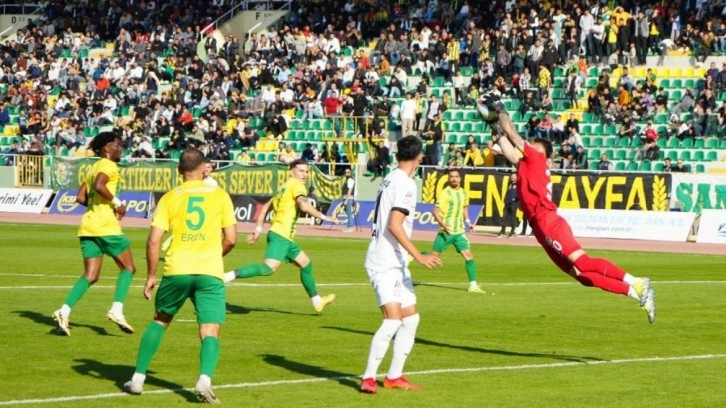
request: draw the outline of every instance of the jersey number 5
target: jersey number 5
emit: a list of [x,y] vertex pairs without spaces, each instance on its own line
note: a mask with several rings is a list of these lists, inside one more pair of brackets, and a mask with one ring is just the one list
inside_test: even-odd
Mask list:
[[[192,196],[188,198],[186,213],[187,213],[186,224],[187,228],[193,231],[200,230],[205,220],[205,214],[204,209],[200,206],[204,201],[204,197],[196,196]],[[196,218],[196,222],[192,222],[194,218]]]

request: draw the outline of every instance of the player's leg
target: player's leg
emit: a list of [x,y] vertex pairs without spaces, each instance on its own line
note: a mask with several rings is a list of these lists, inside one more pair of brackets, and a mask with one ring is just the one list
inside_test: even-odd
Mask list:
[[293,243],[287,256],[292,262],[300,268],[300,281],[308,295],[316,312],[321,313],[327,305],[335,301],[336,295],[332,294],[321,296],[318,293],[315,280],[313,273],[313,263],[304,251],[301,250],[300,247]]
[[53,318],[57,323],[57,327],[60,334],[70,336],[69,321],[69,317],[72,309],[75,305],[85,294],[88,290],[99,278],[103,259],[103,250],[94,237],[80,237],[80,242],[81,250],[84,261],[84,273],[74,284],[60,309],[56,310],[53,314]]
[[167,276],[163,277],[156,294],[155,301],[155,314],[153,319],[144,330],[138,352],[135,370],[131,380],[124,384],[124,391],[133,394],[142,394],[143,386],[149,366],[162,341],[165,331],[177,313],[191,293],[195,277],[191,275],[179,275],[177,276]]
[[225,293],[226,289],[223,282],[216,278],[209,276],[202,275],[196,277],[197,284],[192,298],[197,314],[197,319],[200,329],[201,348],[200,355],[200,374],[195,388],[195,392],[200,401],[210,403],[218,403],[219,401],[212,390],[211,380],[218,364],[220,352],[219,334],[221,326],[224,322],[226,313]]
[[385,272],[374,272],[369,270],[368,273],[381,310],[383,315],[383,321],[372,338],[366,369],[362,377],[360,391],[368,393],[377,393],[377,387],[376,376],[380,365],[387,352],[391,341],[402,325],[403,313],[401,306],[402,299],[401,295],[403,283],[403,275],[400,270],[392,270]]
[[392,358],[389,370],[384,381],[384,388],[392,388],[412,390],[421,390],[420,386],[410,383],[403,375],[403,369],[406,361],[414,345],[416,333],[420,318],[419,318],[413,284],[410,275],[407,270],[402,282],[401,299],[401,324],[395,336]]
[[273,232],[268,232],[266,240],[267,246],[263,263],[259,263],[249,264],[231,271],[225,273],[225,282],[230,282],[239,278],[243,279],[260,276],[269,276],[273,274],[285,260],[291,241],[284,238]]
[[119,236],[107,237],[103,238],[106,253],[112,256],[120,271],[117,281],[112,305],[107,314],[107,318],[117,324],[121,330],[127,333],[133,333],[134,329],[129,325],[124,316],[123,311],[123,305],[131,286],[133,275],[136,271],[130,246],[130,242],[124,234]]
[[469,285],[468,292],[475,293],[487,293],[477,284],[477,271],[474,256],[470,249],[470,244],[468,239],[465,234],[459,234],[452,237],[452,242],[457,252],[461,254],[465,262],[465,268],[469,281]]

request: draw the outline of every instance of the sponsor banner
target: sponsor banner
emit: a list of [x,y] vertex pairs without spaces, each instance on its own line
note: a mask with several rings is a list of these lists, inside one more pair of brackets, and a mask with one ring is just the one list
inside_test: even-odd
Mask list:
[[[231,196],[240,195],[271,197],[284,185],[290,175],[288,167],[282,164],[244,165],[235,163],[215,170],[212,175],[218,182],[221,188],[225,189]],[[149,161],[137,161],[130,163],[120,163],[120,191],[166,192],[181,184],[182,179],[177,170],[177,163],[172,161],[155,162]],[[65,189],[76,190],[85,179],[86,175],[97,158],[68,159],[58,158],[53,160],[51,171],[51,187],[57,190]],[[341,197],[345,176],[328,176],[311,163],[310,170],[309,184],[315,187],[319,201],[328,202]]]
[[670,202],[670,207],[680,209],[687,212],[694,212],[698,213],[702,210],[719,209],[726,209],[726,175],[712,174],[694,174],[672,173],[672,190]]
[[696,239],[696,243],[709,243],[726,244],[726,210],[704,210],[701,212],[698,233]]
[[[647,210],[664,211],[668,209],[668,197],[671,185],[671,174],[624,173],[618,172],[596,173],[592,172],[566,173],[553,171],[551,176],[553,201],[560,208],[587,209],[605,209],[626,210],[638,205]],[[462,169],[462,186],[467,190],[470,203],[484,206],[483,215],[479,218],[478,225],[489,226],[499,226],[504,212],[504,199],[509,183],[511,172],[505,170],[489,169]],[[437,196],[447,184],[447,169],[425,168],[423,175],[422,202],[427,203],[435,203]],[[517,215],[521,220],[521,211]]]
[[[148,192],[120,192],[119,199],[126,205],[127,211],[125,217],[142,218],[146,218],[151,212],[152,208],[152,195]],[[49,214],[80,215],[85,213],[86,207],[76,202],[77,195],[77,191],[73,190],[60,190],[56,195],[50,207]]]
[[[417,203],[414,218],[414,230],[438,230],[439,226],[434,217],[433,213],[434,205],[430,204]],[[353,208],[354,220],[354,225],[363,228],[370,228],[374,219],[375,201],[356,201]],[[347,217],[343,200],[335,200],[330,206],[327,212],[327,216],[332,217],[338,220],[344,225],[347,221]],[[475,223],[482,209],[481,205],[468,205],[468,218]],[[331,225],[327,221],[323,225]]]
[[[238,222],[256,222],[262,208],[269,198],[265,197],[245,196],[236,195],[231,197],[233,202],[236,218]],[[272,210],[267,214],[265,222],[269,222],[271,218]]]
[[617,210],[559,209],[557,213],[566,219],[572,230],[575,237],[629,239],[661,241],[686,242],[696,216],[694,213],[676,212],[635,211]]
[[36,189],[20,188],[16,189],[10,188],[0,188],[0,212],[32,213],[36,214],[40,214],[46,206],[52,195],[53,191],[49,189]]

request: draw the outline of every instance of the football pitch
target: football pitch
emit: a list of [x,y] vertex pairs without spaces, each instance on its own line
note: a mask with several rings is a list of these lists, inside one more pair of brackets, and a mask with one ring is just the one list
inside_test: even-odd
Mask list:
[[[312,259],[320,294],[337,293],[337,300],[318,316],[313,310],[293,267],[284,266],[272,276],[237,281],[228,287],[227,320],[222,330],[220,362],[213,381],[217,395],[226,406],[280,407],[725,407],[724,373],[726,369],[726,296],[726,256],[631,252],[589,251],[594,255],[607,257],[635,275],[651,276],[656,293],[657,321],[651,326],[634,300],[581,286],[555,268],[540,248],[473,245],[481,285],[488,294],[468,294],[463,262],[452,249],[444,253],[444,267],[433,272],[412,265],[421,318],[416,343],[403,373],[424,390],[417,392],[381,389],[376,396],[358,393],[359,376],[365,368],[370,342],[382,319],[362,266],[367,240],[300,237],[297,241]],[[143,396],[127,396],[120,388],[133,372],[140,338],[153,313],[153,303],[143,299],[146,229],[125,229],[133,244],[137,272],[124,311],[137,333],[127,336],[104,317],[112,299],[118,269],[107,257],[100,280],[72,310],[70,338],[57,335],[51,313],[60,306],[83,268],[74,226],[0,224],[0,406],[123,407],[168,407],[195,401],[191,390],[198,376],[199,341],[193,308],[188,302],[169,328],[150,368]],[[241,233],[237,247],[224,259],[227,269],[262,260],[265,244],[247,246]],[[384,375],[390,361],[390,350],[379,371]],[[431,244],[418,242],[419,248],[429,249]]]

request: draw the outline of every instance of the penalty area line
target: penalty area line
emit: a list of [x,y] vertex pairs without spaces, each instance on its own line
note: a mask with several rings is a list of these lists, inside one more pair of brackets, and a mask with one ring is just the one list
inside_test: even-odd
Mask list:
[[[726,358],[726,354],[705,354],[703,355],[696,355],[661,357],[652,357],[595,361],[516,365],[439,369],[406,372],[405,375],[431,375],[503,371],[512,371],[555,368],[583,366],[595,366],[640,363],[650,363],[699,360],[710,360]],[[349,375],[351,376],[319,377],[290,380],[283,380],[216,385],[214,389],[237,389],[261,387],[318,383],[327,381],[358,380],[359,376]],[[0,401],[0,406],[41,404],[114,398],[130,397],[131,395],[121,392],[75,396]],[[169,394],[183,390],[188,391],[194,391],[190,389],[165,389],[145,391],[143,395]]]

